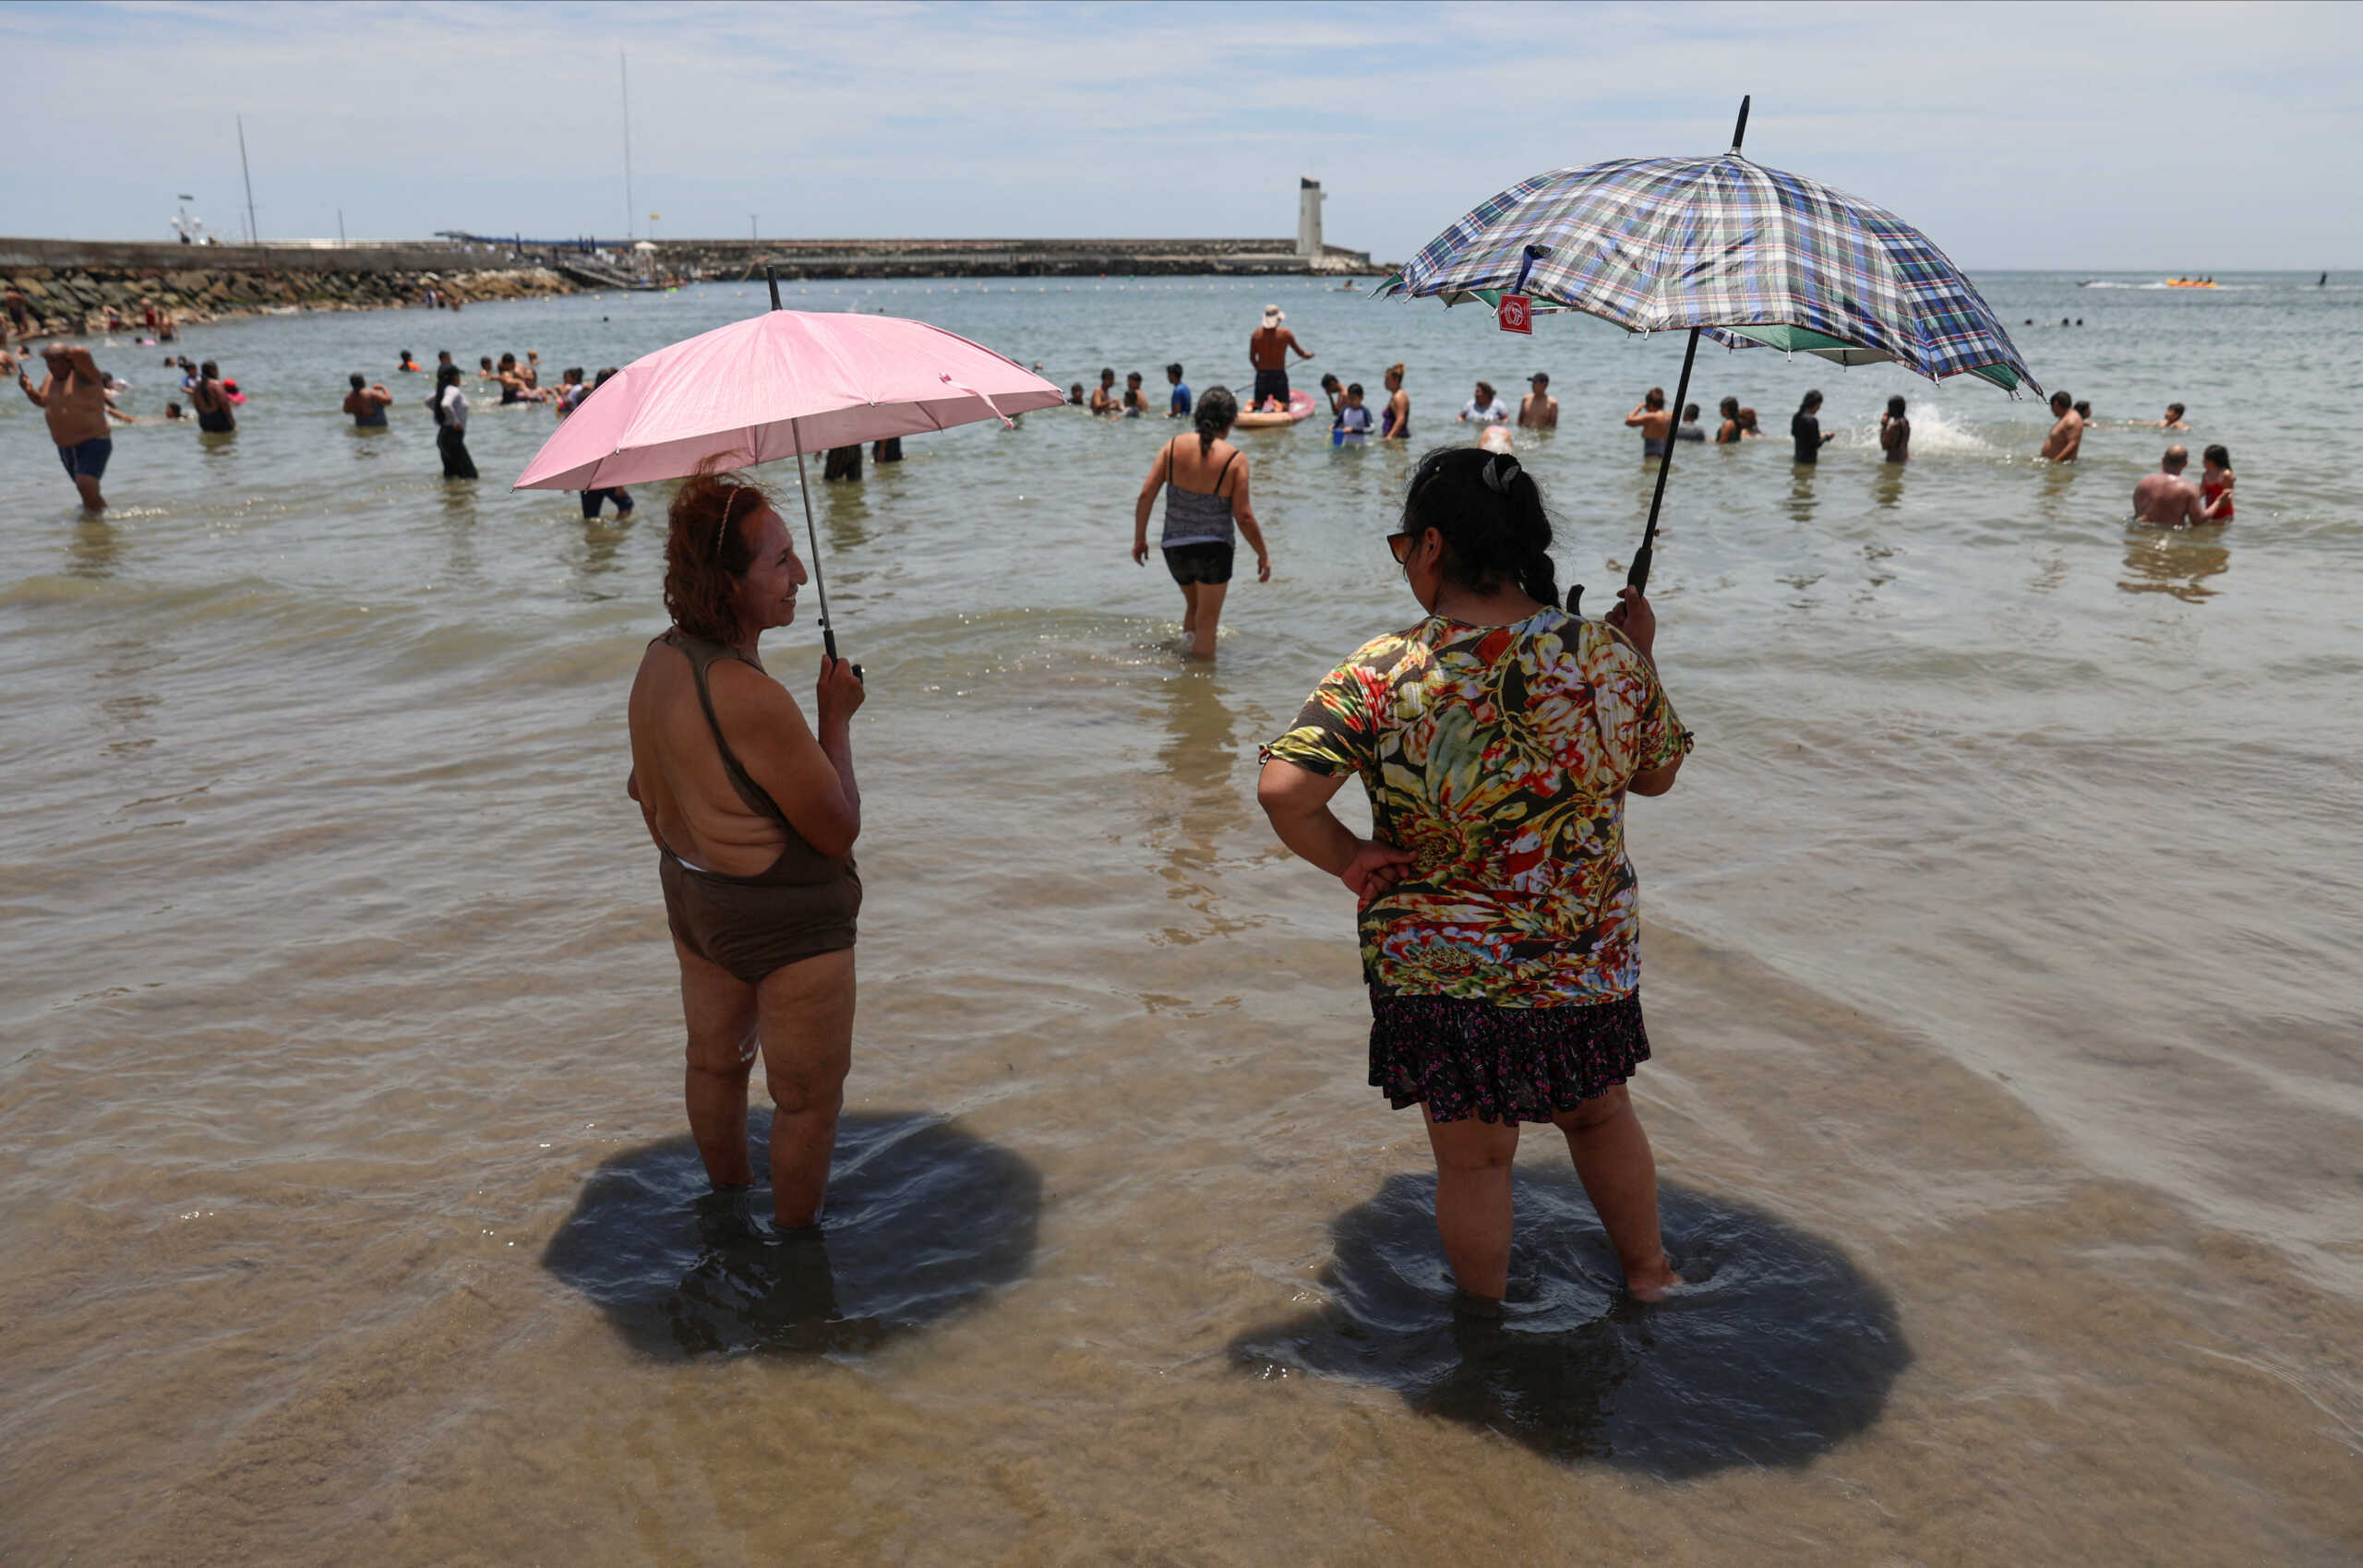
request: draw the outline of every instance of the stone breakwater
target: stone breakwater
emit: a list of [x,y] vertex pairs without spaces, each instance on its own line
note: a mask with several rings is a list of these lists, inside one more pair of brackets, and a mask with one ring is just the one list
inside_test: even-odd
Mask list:
[[439,300],[467,304],[578,293],[578,284],[549,269],[354,270],[274,267],[209,268],[194,256],[186,267],[0,267],[0,286],[23,294],[34,336],[70,336],[141,327],[145,299],[182,325],[239,316],[316,310],[362,310],[424,305],[431,289]]

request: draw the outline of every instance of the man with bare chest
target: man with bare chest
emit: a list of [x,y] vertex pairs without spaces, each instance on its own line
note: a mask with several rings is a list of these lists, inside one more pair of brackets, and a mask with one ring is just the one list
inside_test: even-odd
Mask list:
[[2080,449],[2085,421],[2073,410],[2071,395],[2063,390],[2053,394],[2049,404],[2057,421],[2048,435],[2040,454],[2046,461],[2062,463],[2076,461]]
[[106,509],[100,485],[113,449],[102,375],[86,347],[52,344],[42,350],[46,376],[38,389],[20,369],[18,382],[30,401],[42,410],[61,461],[78,488],[86,510],[96,512]]
[[1261,327],[1250,335],[1250,356],[1255,377],[1250,411],[1264,410],[1269,399],[1277,408],[1286,410],[1291,393],[1287,374],[1288,355],[1291,349],[1301,360],[1313,357],[1284,325],[1285,316],[1276,304],[1265,307]]
[[2148,475],[2137,484],[2133,496],[2136,521],[2171,527],[2198,526],[2219,521],[2197,485],[2182,476],[2189,461],[2188,449],[2177,443],[2165,449],[2160,472]]

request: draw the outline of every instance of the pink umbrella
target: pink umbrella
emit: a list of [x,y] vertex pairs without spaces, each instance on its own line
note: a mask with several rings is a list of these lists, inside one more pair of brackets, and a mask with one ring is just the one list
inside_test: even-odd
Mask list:
[[512,487],[579,490],[688,476],[716,458],[738,468],[793,456],[797,459],[825,646],[836,657],[803,461],[804,454],[955,425],[1064,403],[1059,389],[990,350],[923,322],[870,315],[812,313],[780,309],[775,281],[771,312],[682,341],[633,362],[582,401],[546,443]]

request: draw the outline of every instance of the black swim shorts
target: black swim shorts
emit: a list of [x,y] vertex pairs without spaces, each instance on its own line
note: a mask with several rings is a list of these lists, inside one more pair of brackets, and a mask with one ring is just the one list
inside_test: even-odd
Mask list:
[[1260,370],[1255,371],[1253,397],[1249,411],[1261,410],[1267,398],[1275,398],[1284,409],[1291,397],[1287,370],[1283,368],[1275,370]]
[[1232,577],[1234,546],[1230,542],[1205,542],[1165,548],[1163,555],[1175,583],[1186,585],[1195,583],[1224,584]]
[[98,437],[69,446],[60,445],[56,449],[66,471],[71,476],[102,477],[111,457],[113,444],[111,437]]

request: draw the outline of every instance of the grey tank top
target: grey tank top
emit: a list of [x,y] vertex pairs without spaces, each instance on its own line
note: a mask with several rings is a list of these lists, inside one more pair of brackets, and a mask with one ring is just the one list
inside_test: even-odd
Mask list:
[[[1170,477],[1165,487],[1165,512],[1160,546],[1167,549],[1191,545],[1231,542],[1235,528],[1230,499],[1217,493],[1203,493],[1184,489],[1172,480],[1172,449],[1170,444],[1165,455]],[[1216,475],[1215,484],[1217,492],[1231,461],[1240,454],[1234,449]]]

